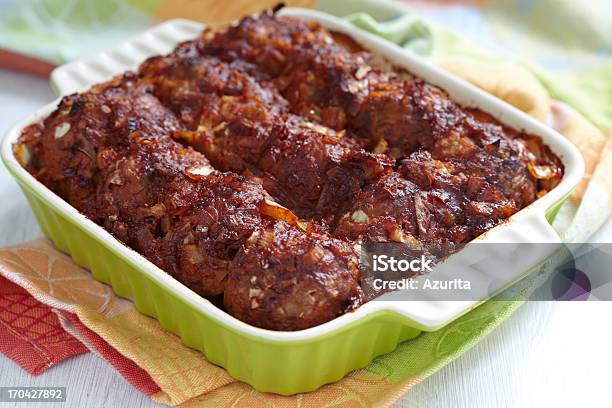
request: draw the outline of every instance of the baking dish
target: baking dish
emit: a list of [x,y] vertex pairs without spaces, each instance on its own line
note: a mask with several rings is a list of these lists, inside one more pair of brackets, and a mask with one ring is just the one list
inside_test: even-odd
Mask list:
[[[3,160],[22,188],[44,232],[59,249],[70,254],[77,263],[91,270],[96,279],[109,283],[117,294],[133,300],[139,311],[157,318],[164,328],[179,335],[185,344],[203,352],[211,362],[225,367],[232,376],[250,384],[258,390],[287,394],[309,391],[340,378],[350,371],[367,365],[374,357],[391,351],[402,341],[413,338],[424,330],[437,330],[487,299],[459,302],[424,300],[405,302],[379,300],[370,302],[353,312],[314,328],[295,332],[275,332],[253,327],[232,317],[172,278],[134,251],[124,246],[103,229],[86,218],[31,176],[15,159],[11,147],[24,127],[43,118],[54,110],[57,100],[14,126],[7,134],[2,145]],[[578,150],[560,135],[499,100],[415,57],[393,44],[360,30],[337,18],[318,12],[301,9],[282,9],[281,14],[318,21],[327,28],[348,34],[365,47],[448,91],[452,98],[463,105],[477,107],[510,126],[540,136],[561,159],[565,167],[565,174],[560,184],[540,199],[477,239],[481,242],[532,243],[558,243],[559,239],[549,223],[559,206],[581,179],[584,165]],[[57,69],[51,78],[54,89],[61,95],[85,89],[127,69],[133,69],[148,56],[168,52],[179,42],[197,35],[203,26],[184,20],[173,20],[152,29],[135,39],[90,59],[71,63]],[[531,269],[546,259],[550,253],[539,252],[508,263],[497,257],[495,266],[483,271],[471,271],[496,282],[495,291],[501,290],[521,278]]]

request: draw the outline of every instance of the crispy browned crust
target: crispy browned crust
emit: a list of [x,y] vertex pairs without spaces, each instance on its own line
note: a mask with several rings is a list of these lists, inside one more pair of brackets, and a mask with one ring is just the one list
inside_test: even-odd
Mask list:
[[321,324],[362,303],[356,242],[465,243],[512,215],[558,183],[564,171],[558,158],[536,137],[508,129],[478,110],[465,110],[450,100],[444,91],[395,70],[374,67],[373,58],[344,36],[333,36],[319,26],[265,14],[258,18],[246,18],[235,26],[217,32],[205,31],[200,38],[180,45],[169,55],[148,59],[136,73],[128,73],[83,93],[67,96],[46,120],[25,129],[15,150],[31,173],[81,212],[198,293],[208,297],[223,294],[225,309],[235,317],[257,326],[277,330],[298,330]]

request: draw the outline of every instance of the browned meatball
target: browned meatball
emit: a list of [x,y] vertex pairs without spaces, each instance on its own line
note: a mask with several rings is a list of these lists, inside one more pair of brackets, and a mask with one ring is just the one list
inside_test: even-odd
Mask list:
[[240,246],[261,223],[259,206],[267,196],[260,186],[246,182],[237,175],[224,175],[212,169],[204,156],[173,141],[168,134],[181,126],[175,117],[147,92],[148,86],[136,84],[133,76],[127,75],[108,84],[94,88],[91,92],[64,98],[59,107],[43,124],[34,128],[40,136],[29,139],[34,158],[29,166],[39,179],[59,193],[75,207],[162,268],[185,281],[190,287],[202,294],[219,294],[230,262]]
[[139,74],[154,84],[153,92],[163,104],[171,109],[188,129],[193,130],[200,128],[212,129],[224,120],[239,119],[246,119],[257,122],[265,119],[271,114],[288,112],[288,103],[274,87],[257,83],[254,78],[235,65],[224,62],[215,57],[201,56],[180,53],[166,56],[151,57],[141,65]]
[[391,242],[410,243],[415,242],[418,234],[414,200],[419,191],[415,184],[403,178],[399,174],[394,172],[381,178],[378,182],[365,187],[348,210],[340,219],[334,233],[339,237],[366,242]]
[[[346,206],[351,203],[364,185],[377,179],[383,174],[391,170],[391,162],[384,158],[373,155],[337,135],[333,131],[293,117],[283,117],[277,122],[269,126],[265,123],[254,126],[244,122],[235,122],[230,124],[223,137],[215,138],[212,147],[223,146],[219,151],[234,153],[241,150],[245,153],[242,157],[247,163],[249,169],[253,169],[262,179],[263,185],[270,194],[302,217],[307,218],[323,219],[332,222]],[[260,140],[263,134],[265,148],[259,157],[250,154],[239,147],[249,144],[244,140]]]
[[[490,157],[485,162],[490,163],[490,167],[478,168],[478,157],[471,157],[465,161],[455,159],[447,161],[435,160],[429,152],[419,151],[402,161],[399,171],[402,175],[416,184],[421,192],[416,196],[415,206],[419,229],[419,240],[430,243],[441,242],[452,242],[457,243],[469,241],[517,211],[516,201],[499,186],[496,179],[500,173],[496,172],[496,164]],[[532,186],[529,182],[524,184]]]
[[298,330],[318,325],[339,316],[352,307],[360,303],[361,293],[359,282],[358,257],[351,244],[313,233],[309,235],[300,234],[279,223],[273,228],[268,228],[254,240],[254,244],[237,255],[236,267],[229,276],[224,295],[224,304],[231,314],[244,321],[260,327],[276,330]]
[[227,170],[250,171],[261,180],[262,185],[274,198],[303,218],[321,220],[331,223],[347,205],[351,203],[363,185],[376,180],[381,175],[391,170],[391,161],[369,153],[326,128],[290,116],[277,118],[272,122],[253,123],[249,121],[237,120],[225,122],[222,130],[216,132],[174,133],[175,137],[185,141],[210,157],[215,167]]

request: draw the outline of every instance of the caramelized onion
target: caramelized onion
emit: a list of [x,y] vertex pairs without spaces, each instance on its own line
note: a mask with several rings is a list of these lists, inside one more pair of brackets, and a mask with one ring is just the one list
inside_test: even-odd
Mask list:
[[307,224],[299,219],[293,212],[277,203],[268,199],[265,199],[260,209],[263,214],[275,219],[284,221],[305,231],[307,228]]
[[546,165],[535,165],[529,162],[527,166],[530,173],[533,177],[537,179],[544,180],[550,179],[556,177],[557,171],[554,166]]
[[199,165],[201,166],[197,166],[191,167],[186,169],[185,172],[188,177],[193,180],[198,180],[203,178],[211,174],[214,170],[211,166],[207,165]]
[[31,155],[29,147],[25,144],[16,144],[15,143],[14,148],[15,155],[19,163],[23,166],[27,166],[29,163],[31,159]]

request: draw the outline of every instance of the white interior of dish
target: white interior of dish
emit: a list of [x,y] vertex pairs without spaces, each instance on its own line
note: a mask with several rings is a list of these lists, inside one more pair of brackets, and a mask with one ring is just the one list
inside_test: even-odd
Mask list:
[[[546,210],[568,194],[580,182],[584,169],[583,159],[577,149],[561,135],[513,107],[415,56],[393,44],[356,28],[341,19],[312,10],[289,8],[281,10],[281,14],[319,22],[326,28],[349,35],[366,48],[385,57],[395,64],[446,90],[454,100],[465,106],[477,107],[510,126],[541,137],[561,159],[565,167],[565,174],[560,184],[543,197],[475,240],[479,242],[530,243],[559,243],[559,238],[545,218]],[[426,298],[412,301],[391,301],[379,300],[368,302],[354,312],[348,313],[322,325],[297,332],[275,332],[251,326],[231,316],[180,283],[134,251],[123,245],[105,230],[88,219],[39,182],[22,167],[13,155],[12,146],[25,126],[40,120],[52,112],[58,104],[58,99],[13,126],[3,140],[1,153],[6,165],[34,192],[56,209],[124,258],[129,263],[136,266],[151,278],[188,302],[194,307],[223,324],[247,335],[280,342],[305,341],[342,329],[359,320],[384,311],[392,311],[406,318],[406,323],[422,330],[436,330],[487,299],[469,301],[440,301]],[[52,85],[60,95],[80,91],[128,69],[135,69],[146,57],[169,52],[180,42],[197,36],[203,25],[185,20],[173,20],[157,26],[129,41],[90,59],[72,62],[56,69],[51,76]],[[520,258],[505,259],[497,254],[489,254],[496,263],[485,270],[469,270],[461,277],[473,279],[490,279],[501,290],[523,277],[531,268],[550,255],[538,251]],[[453,271],[436,270],[431,273],[442,279]],[[487,253],[481,252],[480,257],[488,257]]]

